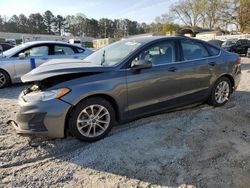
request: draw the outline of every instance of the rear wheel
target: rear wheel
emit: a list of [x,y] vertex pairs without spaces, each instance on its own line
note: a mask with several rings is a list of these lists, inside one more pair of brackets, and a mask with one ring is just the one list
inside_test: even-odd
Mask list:
[[1,70],[0,71],[0,89],[6,87],[10,84],[10,80],[9,76],[5,71]]
[[109,102],[104,99],[100,98],[90,98],[78,104],[72,113],[69,124],[69,128],[72,134],[77,138],[83,141],[95,141],[100,139],[106,136],[111,130],[113,126],[115,119],[115,114],[114,110],[112,106]]
[[221,106],[225,104],[229,99],[230,96],[232,92],[232,84],[228,78],[226,77],[222,77],[216,81],[214,85],[210,96],[208,102],[209,104],[218,107],[216,106]]

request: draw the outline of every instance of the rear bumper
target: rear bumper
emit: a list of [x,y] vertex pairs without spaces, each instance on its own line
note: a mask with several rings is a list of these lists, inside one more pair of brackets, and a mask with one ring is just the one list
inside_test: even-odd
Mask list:
[[43,102],[27,103],[23,101],[21,97],[19,97],[19,102],[20,108],[19,112],[15,115],[11,119],[8,123],[12,125],[16,130],[17,134],[33,134],[44,135],[55,138],[63,138],[64,136],[65,124],[67,113],[71,106],[71,105],[58,99],[54,99],[49,101]]
[[234,83],[235,81],[234,88],[232,89],[236,90],[240,82],[241,76],[241,66],[237,66],[237,67],[234,74]]

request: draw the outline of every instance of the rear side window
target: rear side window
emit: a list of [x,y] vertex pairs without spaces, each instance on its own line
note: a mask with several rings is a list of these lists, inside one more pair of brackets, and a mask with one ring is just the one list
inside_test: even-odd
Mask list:
[[76,52],[79,53],[83,53],[85,50],[81,48],[76,48]]
[[243,40],[241,41],[243,45],[247,44],[247,40]]
[[189,40],[183,40],[181,41],[181,45],[182,47],[184,60],[191,60],[204,58],[209,56],[209,54],[205,47],[200,43],[195,41]]
[[210,50],[211,56],[215,56],[219,55],[220,51],[218,48],[213,47],[209,45],[207,45],[207,48]]
[[55,45],[54,51],[54,55],[70,55],[75,53],[73,49],[69,46],[63,45]]

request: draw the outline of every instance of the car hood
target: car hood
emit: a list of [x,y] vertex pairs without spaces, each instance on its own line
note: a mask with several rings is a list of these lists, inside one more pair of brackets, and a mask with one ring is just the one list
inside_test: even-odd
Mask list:
[[52,77],[63,75],[75,74],[80,73],[96,73],[112,71],[115,68],[111,67],[107,67],[96,64],[85,62],[83,60],[67,59],[62,60],[56,59],[58,60],[51,60],[45,63],[28,73],[21,77],[22,82],[30,82],[41,81],[46,79]]
[[5,57],[1,52],[0,55],[0,59],[5,58]]

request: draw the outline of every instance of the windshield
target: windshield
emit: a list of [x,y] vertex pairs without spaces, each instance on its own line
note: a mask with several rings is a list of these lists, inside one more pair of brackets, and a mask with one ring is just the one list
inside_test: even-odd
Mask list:
[[130,54],[140,46],[142,45],[141,43],[134,41],[125,40],[117,42],[116,42],[101,49],[92,54],[86,58],[85,57],[84,61],[88,62],[105,66],[113,66],[121,62],[121,60],[122,60]]
[[6,56],[11,56],[16,53],[20,50],[21,50],[26,46],[28,45],[26,44],[21,44],[21,45],[14,47],[8,50],[3,52],[3,55]]
[[224,42],[223,42],[222,46],[230,46],[236,44],[237,41],[235,40],[228,40]]

